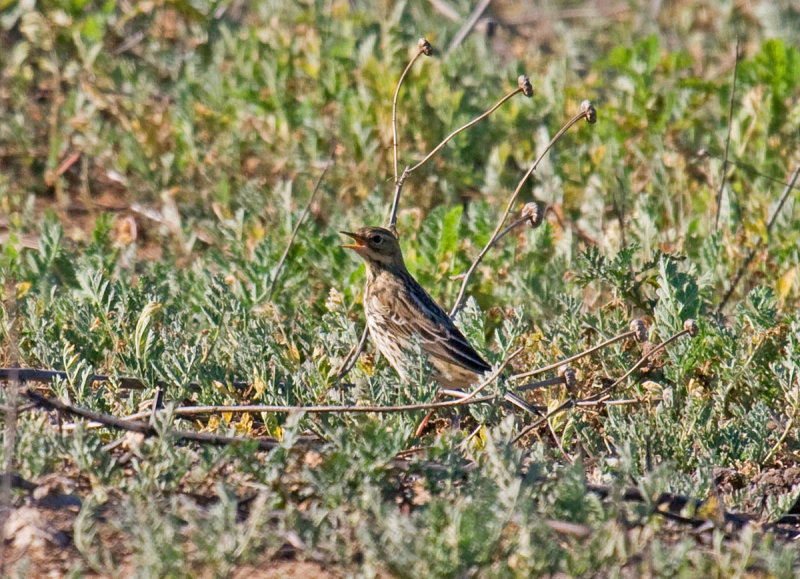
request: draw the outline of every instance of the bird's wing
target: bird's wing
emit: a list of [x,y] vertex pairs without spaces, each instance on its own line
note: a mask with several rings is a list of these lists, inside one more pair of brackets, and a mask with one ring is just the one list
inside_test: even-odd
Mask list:
[[407,338],[418,334],[421,348],[431,356],[459,366],[474,372],[481,374],[491,369],[458,329],[443,310],[420,286],[416,285],[413,290],[397,295],[391,306],[392,311],[390,315],[395,331]]

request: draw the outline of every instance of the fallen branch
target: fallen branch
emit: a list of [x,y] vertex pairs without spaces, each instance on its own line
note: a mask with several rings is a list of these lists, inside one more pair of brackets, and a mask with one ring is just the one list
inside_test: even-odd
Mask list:
[[[654,499],[648,499],[637,488],[626,488],[622,493],[621,497],[625,502],[652,503],[653,507],[653,512],[670,519],[697,527],[712,523],[715,528],[720,525],[709,518],[693,516],[708,502],[703,500],[679,494],[664,492]],[[738,531],[749,525],[755,525],[762,531],[783,535],[787,539],[794,540],[800,537],[800,532],[796,528],[788,529],[778,526],[784,523],[785,516],[772,523],[758,524],[755,516],[747,513],[735,513],[719,508],[720,521]],[[586,490],[603,498],[612,498],[617,493],[612,487],[604,485],[587,484]],[[688,517],[683,512],[687,510],[691,513]]]
[[[520,352],[521,348],[510,355],[486,380],[480,383],[473,392],[467,393],[455,400],[440,402],[387,406],[329,405],[303,406],[261,405],[226,405],[180,407],[173,410],[174,416],[184,416],[215,413],[362,413],[401,412],[432,409],[488,402],[497,399],[495,395],[476,397],[478,393],[497,378],[506,365]],[[129,422],[150,416],[151,410],[143,411],[122,419],[74,407],[74,414],[87,418],[103,426],[112,426],[107,419],[120,420]],[[28,377],[28,381],[48,381],[57,377],[66,378],[65,373],[57,371],[32,370],[28,373],[35,375],[36,379]],[[53,406],[63,403],[54,399],[47,398],[29,390],[34,395],[30,396],[37,404],[45,404],[38,399],[51,402]],[[15,369],[0,369],[0,380],[4,374]],[[109,377],[96,375],[92,379],[107,380]],[[102,419],[92,418],[94,414],[106,418]],[[149,424],[141,423],[145,427],[150,428]],[[134,379],[126,378],[126,380],[139,382]],[[243,383],[246,387],[250,384]]]
[[[57,379],[69,380],[68,374],[63,371],[23,368],[0,368],[0,381],[18,380],[22,383],[27,382],[34,382],[49,383]],[[95,374],[88,378],[89,382],[108,382],[117,381],[122,388],[133,389],[147,389],[149,386],[139,379],[131,377],[114,377],[109,375]],[[232,381],[228,384],[237,389],[245,389],[250,387],[250,383],[245,381]],[[194,389],[200,388],[200,384],[196,382],[191,382],[187,386]],[[164,386],[167,384],[159,381],[156,385]]]
[[[39,406],[77,416],[100,423],[108,427],[126,431],[139,433],[149,436],[159,435],[157,431],[152,425],[147,423],[122,419],[106,414],[92,411],[66,404],[56,399],[44,396],[32,390],[26,390],[25,395]],[[272,438],[246,438],[215,435],[204,433],[170,429],[167,433],[180,439],[219,446],[242,444],[252,441],[256,441],[260,450],[270,450],[279,444],[277,440]]]

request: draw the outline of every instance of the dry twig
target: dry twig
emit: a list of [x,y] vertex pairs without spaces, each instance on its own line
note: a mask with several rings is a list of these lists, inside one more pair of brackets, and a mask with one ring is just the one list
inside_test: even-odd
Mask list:
[[351,349],[337,374],[335,379],[339,380],[346,376],[355,365],[366,343],[368,332],[368,327],[365,325],[358,343]]
[[418,58],[423,54],[430,56],[433,51],[432,45],[424,38],[420,38],[418,42],[418,49],[402,73],[397,84],[393,99],[392,108],[392,123],[393,145],[394,167],[394,181],[396,185],[398,181],[398,148],[397,125],[396,117],[397,103],[400,89],[407,74]]
[[456,49],[464,40],[479,21],[481,17],[491,2],[491,0],[481,0],[476,6],[468,19],[457,33],[448,48],[447,52],[450,53]]
[[[7,407],[4,418],[3,454],[4,460],[0,477],[0,576],[6,576],[6,559],[5,555],[6,543],[6,524],[11,513],[12,505],[11,498],[12,479],[15,468],[15,450],[17,431],[19,376],[13,373],[8,377],[10,384],[6,397]],[[0,288],[0,290],[9,290],[8,323],[7,334],[9,338],[9,353],[12,361],[16,362],[18,358],[17,343],[16,309],[15,288],[13,284],[9,282],[6,288]]]
[[[147,423],[122,419],[106,414],[91,411],[67,404],[55,399],[44,396],[32,390],[26,390],[25,395],[34,402],[43,407],[59,411],[100,423],[108,427],[143,434],[147,436],[153,436],[159,434],[152,425]],[[272,438],[250,438],[223,436],[197,432],[178,430],[168,430],[169,434],[181,439],[202,443],[222,446],[247,443],[254,440],[258,443],[258,448],[262,450],[270,450],[279,444],[277,440]]]
[[[0,368],[0,381],[7,381],[15,377],[22,383],[29,382],[35,382],[48,383],[58,379],[69,380],[68,374],[63,371],[23,368],[11,367],[13,368]],[[109,375],[95,374],[88,378],[88,382],[110,382],[115,381],[123,388],[138,390],[147,388],[148,387],[144,382],[137,378],[129,377],[113,377]],[[229,384],[236,389],[245,389],[249,387],[251,383],[244,381],[231,381]],[[186,385],[188,388],[195,389],[200,388],[200,384],[192,382]],[[157,386],[165,386],[165,383],[159,382]]]

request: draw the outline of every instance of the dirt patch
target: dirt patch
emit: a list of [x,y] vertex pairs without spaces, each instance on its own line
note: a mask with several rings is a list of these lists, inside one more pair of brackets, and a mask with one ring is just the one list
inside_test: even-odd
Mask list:
[[316,563],[295,561],[274,561],[266,563],[264,566],[254,566],[246,565],[241,567],[233,573],[232,579],[301,579],[308,578],[331,579],[341,577],[341,575]]
[[31,577],[60,577],[83,559],[73,544],[72,530],[77,511],[71,508],[60,508],[50,509],[33,506],[23,506],[11,511],[5,525],[4,534],[4,563],[7,571],[14,570]]

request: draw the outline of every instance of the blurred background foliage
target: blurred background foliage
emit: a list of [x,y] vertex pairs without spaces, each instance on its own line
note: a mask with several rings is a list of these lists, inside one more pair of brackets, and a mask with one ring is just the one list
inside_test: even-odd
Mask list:
[[[556,205],[564,227],[548,228],[548,240],[521,239],[517,255],[497,251],[485,264],[494,273],[517,257],[524,271],[544,269],[555,255],[541,258],[549,250],[571,263],[585,240],[607,252],[637,242],[648,259],[658,249],[697,256],[712,231],[728,131],[731,139],[721,211],[720,244],[730,267],[716,266],[714,287],[721,291],[743,251],[764,238],[767,214],[796,162],[800,69],[793,3],[690,2],[597,4],[576,2],[522,8],[500,2],[489,12],[492,36],[477,31],[452,53],[445,52],[459,25],[436,10],[436,3],[365,4],[340,2],[171,2],[76,2],[11,3],[2,14],[2,123],[0,127],[3,209],[15,231],[34,229],[44,207],[57,212],[70,238],[86,239],[96,215],[112,211],[119,229],[124,215],[135,219],[137,252],[149,257],[167,253],[181,259],[208,246],[225,247],[218,231],[220,220],[239,219],[249,252],[267,239],[277,253],[333,142],[338,144],[337,160],[291,258],[301,282],[292,285],[296,296],[320,305],[344,258],[331,267],[309,245],[318,238],[336,244],[336,230],[383,222],[391,190],[391,101],[396,81],[418,37],[426,35],[440,50],[416,65],[402,91],[399,110],[401,164],[417,160],[453,128],[476,116],[512,88],[517,74],[529,74],[536,90],[532,100],[517,98],[452,143],[408,182],[401,210],[400,228],[412,271],[444,302],[455,290],[447,275],[462,271],[488,236],[499,210],[529,162],[585,97],[595,101],[602,122],[567,133],[537,172],[522,201],[532,197]],[[770,258],[755,269],[778,268],[780,299],[796,303],[797,234],[790,204],[770,238]],[[547,306],[547,295],[561,290],[525,279],[528,293],[484,275],[474,292],[482,305],[526,299]],[[737,38],[741,55],[732,118],[727,117]],[[459,241],[427,251],[440,237],[443,214]],[[466,14],[470,6],[453,4],[456,14]]]

